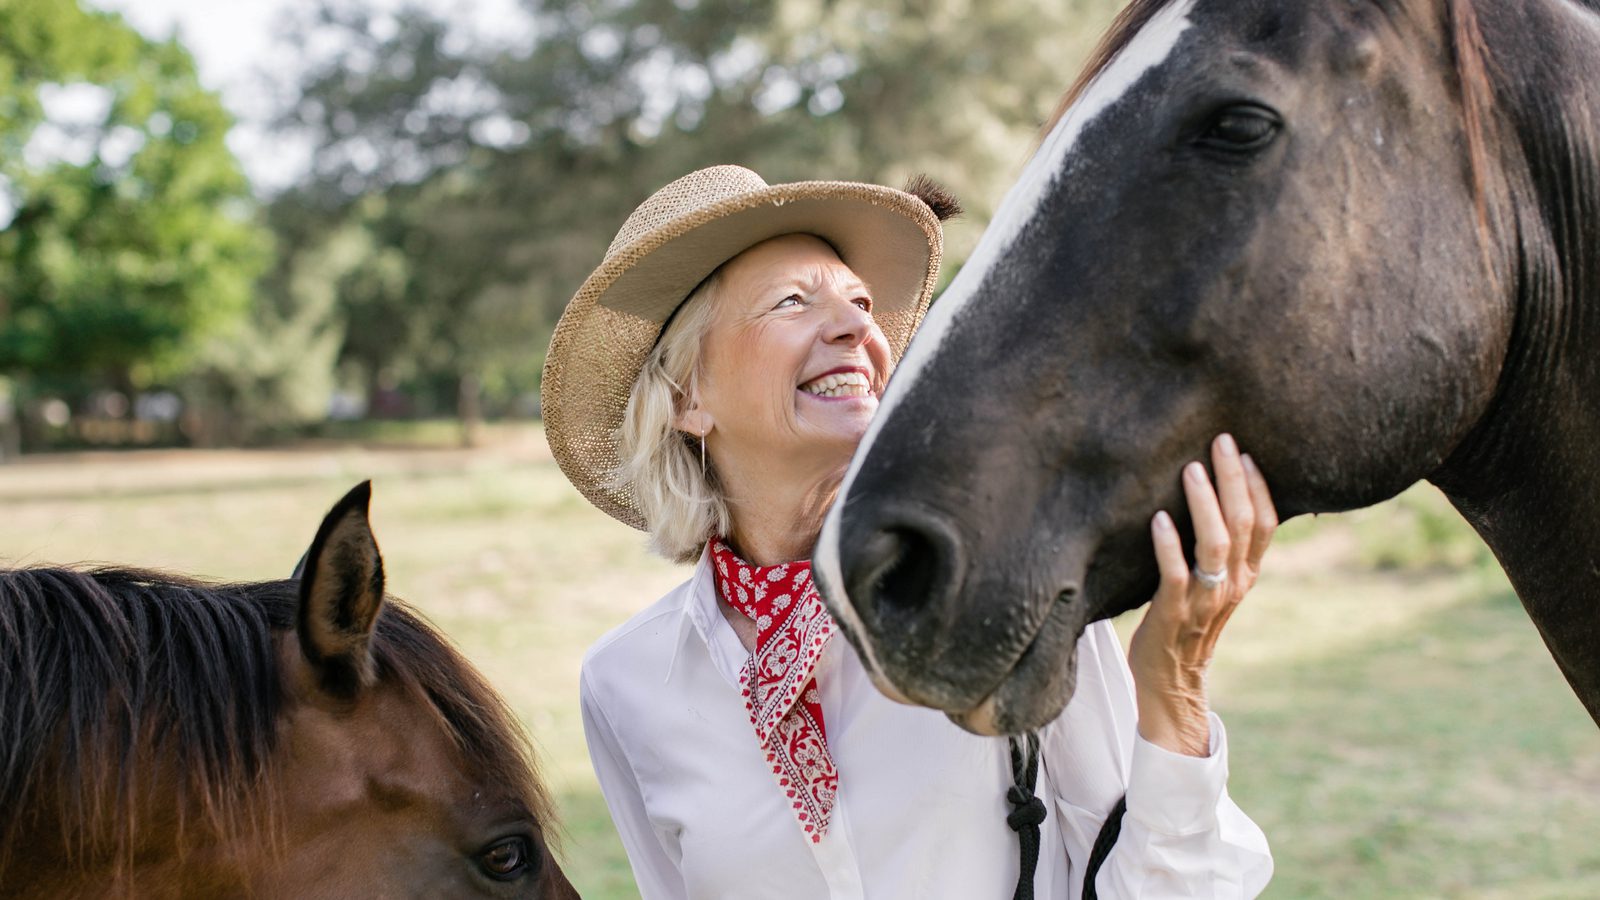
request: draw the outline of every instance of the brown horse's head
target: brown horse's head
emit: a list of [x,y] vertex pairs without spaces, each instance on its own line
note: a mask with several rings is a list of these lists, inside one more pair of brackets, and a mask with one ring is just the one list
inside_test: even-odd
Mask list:
[[214,587],[145,571],[25,569],[0,574],[0,804],[0,883],[15,897],[485,897],[569,898],[577,896],[546,847],[553,810],[535,775],[527,743],[502,701],[445,640],[406,607],[385,597],[382,562],[367,519],[369,488],[365,483],[346,496],[325,518],[297,581]]
[[[1496,142],[1481,36],[1471,0],[1135,0],[1124,13],[969,260],[916,336],[856,457],[817,549],[818,579],[836,616],[883,688],[982,732],[1033,728],[1057,715],[1073,691],[1075,642],[1086,624],[1145,603],[1156,581],[1148,524],[1157,509],[1183,510],[1178,471],[1225,430],[1261,463],[1284,515],[1371,505],[1434,472],[1473,429],[1493,400],[1514,322],[1513,253],[1500,243],[1506,187],[1487,162]],[[1559,1],[1518,5],[1522,17],[1548,16]]]

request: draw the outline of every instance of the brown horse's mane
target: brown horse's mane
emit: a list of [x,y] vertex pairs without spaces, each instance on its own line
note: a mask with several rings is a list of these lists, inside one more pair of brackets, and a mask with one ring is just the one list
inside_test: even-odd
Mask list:
[[[1441,0],[1450,44],[1449,51],[1455,66],[1480,230],[1487,242],[1489,223],[1485,188],[1489,162],[1485,129],[1493,106],[1494,88],[1490,75],[1487,47],[1479,24],[1474,0]],[[1085,65],[1061,99],[1040,132],[1035,145],[1041,143],[1094,80],[1117,56],[1155,15],[1171,4],[1174,0],[1131,0],[1118,14],[1091,53]],[[1403,4],[1417,0],[1398,0]]]
[[[141,799],[152,785],[133,780],[159,770],[180,811],[200,820],[177,822],[177,848],[194,846],[203,835],[216,839],[277,839],[273,769],[283,697],[273,636],[293,627],[299,602],[299,581],[215,585],[168,574],[123,568],[75,569],[39,567],[0,571],[0,811],[0,883],[5,883],[9,849],[40,828],[64,837],[69,863],[108,856],[129,866],[141,824]],[[442,729],[452,737],[463,764],[488,782],[524,792],[520,799],[537,821],[550,821],[552,806],[537,782],[530,744],[503,701],[438,632],[405,605],[390,598],[379,617],[370,645],[380,679],[400,686],[435,715]]]

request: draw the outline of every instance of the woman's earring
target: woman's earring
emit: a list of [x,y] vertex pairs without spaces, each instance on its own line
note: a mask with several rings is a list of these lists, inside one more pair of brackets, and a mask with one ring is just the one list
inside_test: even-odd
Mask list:
[[700,455],[702,466],[702,476],[705,477],[706,473],[706,454],[705,433],[700,434]]

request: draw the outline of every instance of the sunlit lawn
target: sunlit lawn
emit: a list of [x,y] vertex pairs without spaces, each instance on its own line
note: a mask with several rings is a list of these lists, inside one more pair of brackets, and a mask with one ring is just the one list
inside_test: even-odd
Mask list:
[[[1262,584],[1228,628],[1213,677],[1213,700],[1230,728],[1233,796],[1268,832],[1277,862],[1272,897],[1598,897],[1600,887],[1600,734],[1568,690],[1501,577],[1437,496],[1424,489],[1374,511],[1286,525]],[[119,561],[231,579],[277,578],[289,573],[327,506],[358,479],[375,476],[374,520],[394,592],[424,608],[504,692],[535,736],[565,817],[564,861],[586,898],[636,896],[584,754],[576,697],[577,666],[588,643],[683,577],[684,572],[646,556],[640,536],[587,507],[550,462],[536,433],[501,434],[495,446],[476,452],[322,448],[291,452],[134,454],[23,462],[0,470],[0,562]]]

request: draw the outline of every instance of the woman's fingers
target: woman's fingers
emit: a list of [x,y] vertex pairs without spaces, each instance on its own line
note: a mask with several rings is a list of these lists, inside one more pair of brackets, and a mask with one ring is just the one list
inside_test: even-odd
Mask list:
[[1229,569],[1241,571],[1251,547],[1252,534],[1255,523],[1254,506],[1240,452],[1232,436],[1225,433],[1218,436],[1212,443],[1211,454],[1216,481],[1216,489],[1229,537],[1231,550],[1228,560]]
[[1152,520],[1151,530],[1160,579],[1156,600],[1160,601],[1164,597],[1181,597],[1188,587],[1189,567],[1183,549],[1180,537],[1170,515],[1160,510]]
[[1264,477],[1252,458],[1246,454],[1241,457],[1255,518],[1247,558],[1248,564],[1253,571],[1259,571],[1262,559],[1271,541],[1279,521],[1277,512]]
[[1227,527],[1215,492],[1204,467],[1199,462],[1191,462],[1183,468],[1183,485],[1195,531],[1195,562],[1200,571],[1207,573],[1220,573],[1227,567],[1231,544]]
[[1278,520],[1263,478],[1253,462],[1239,452],[1231,437],[1221,434],[1212,446],[1212,462],[1216,475],[1215,487],[1203,464],[1194,461],[1184,467],[1181,478],[1194,528],[1194,569],[1207,574],[1230,570],[1221,584],[1207,585],[1192,571],[1177,530],[1167,512],[1160,512],[1151,520],[1151,533],[1160,576],[1160,587],[1132,639],[1128,652],[1137,694],[1141,734],[1170,750],[1204,756],[1208,749],[1204,677],[1222,629],[1255,579],[1261,559]]

